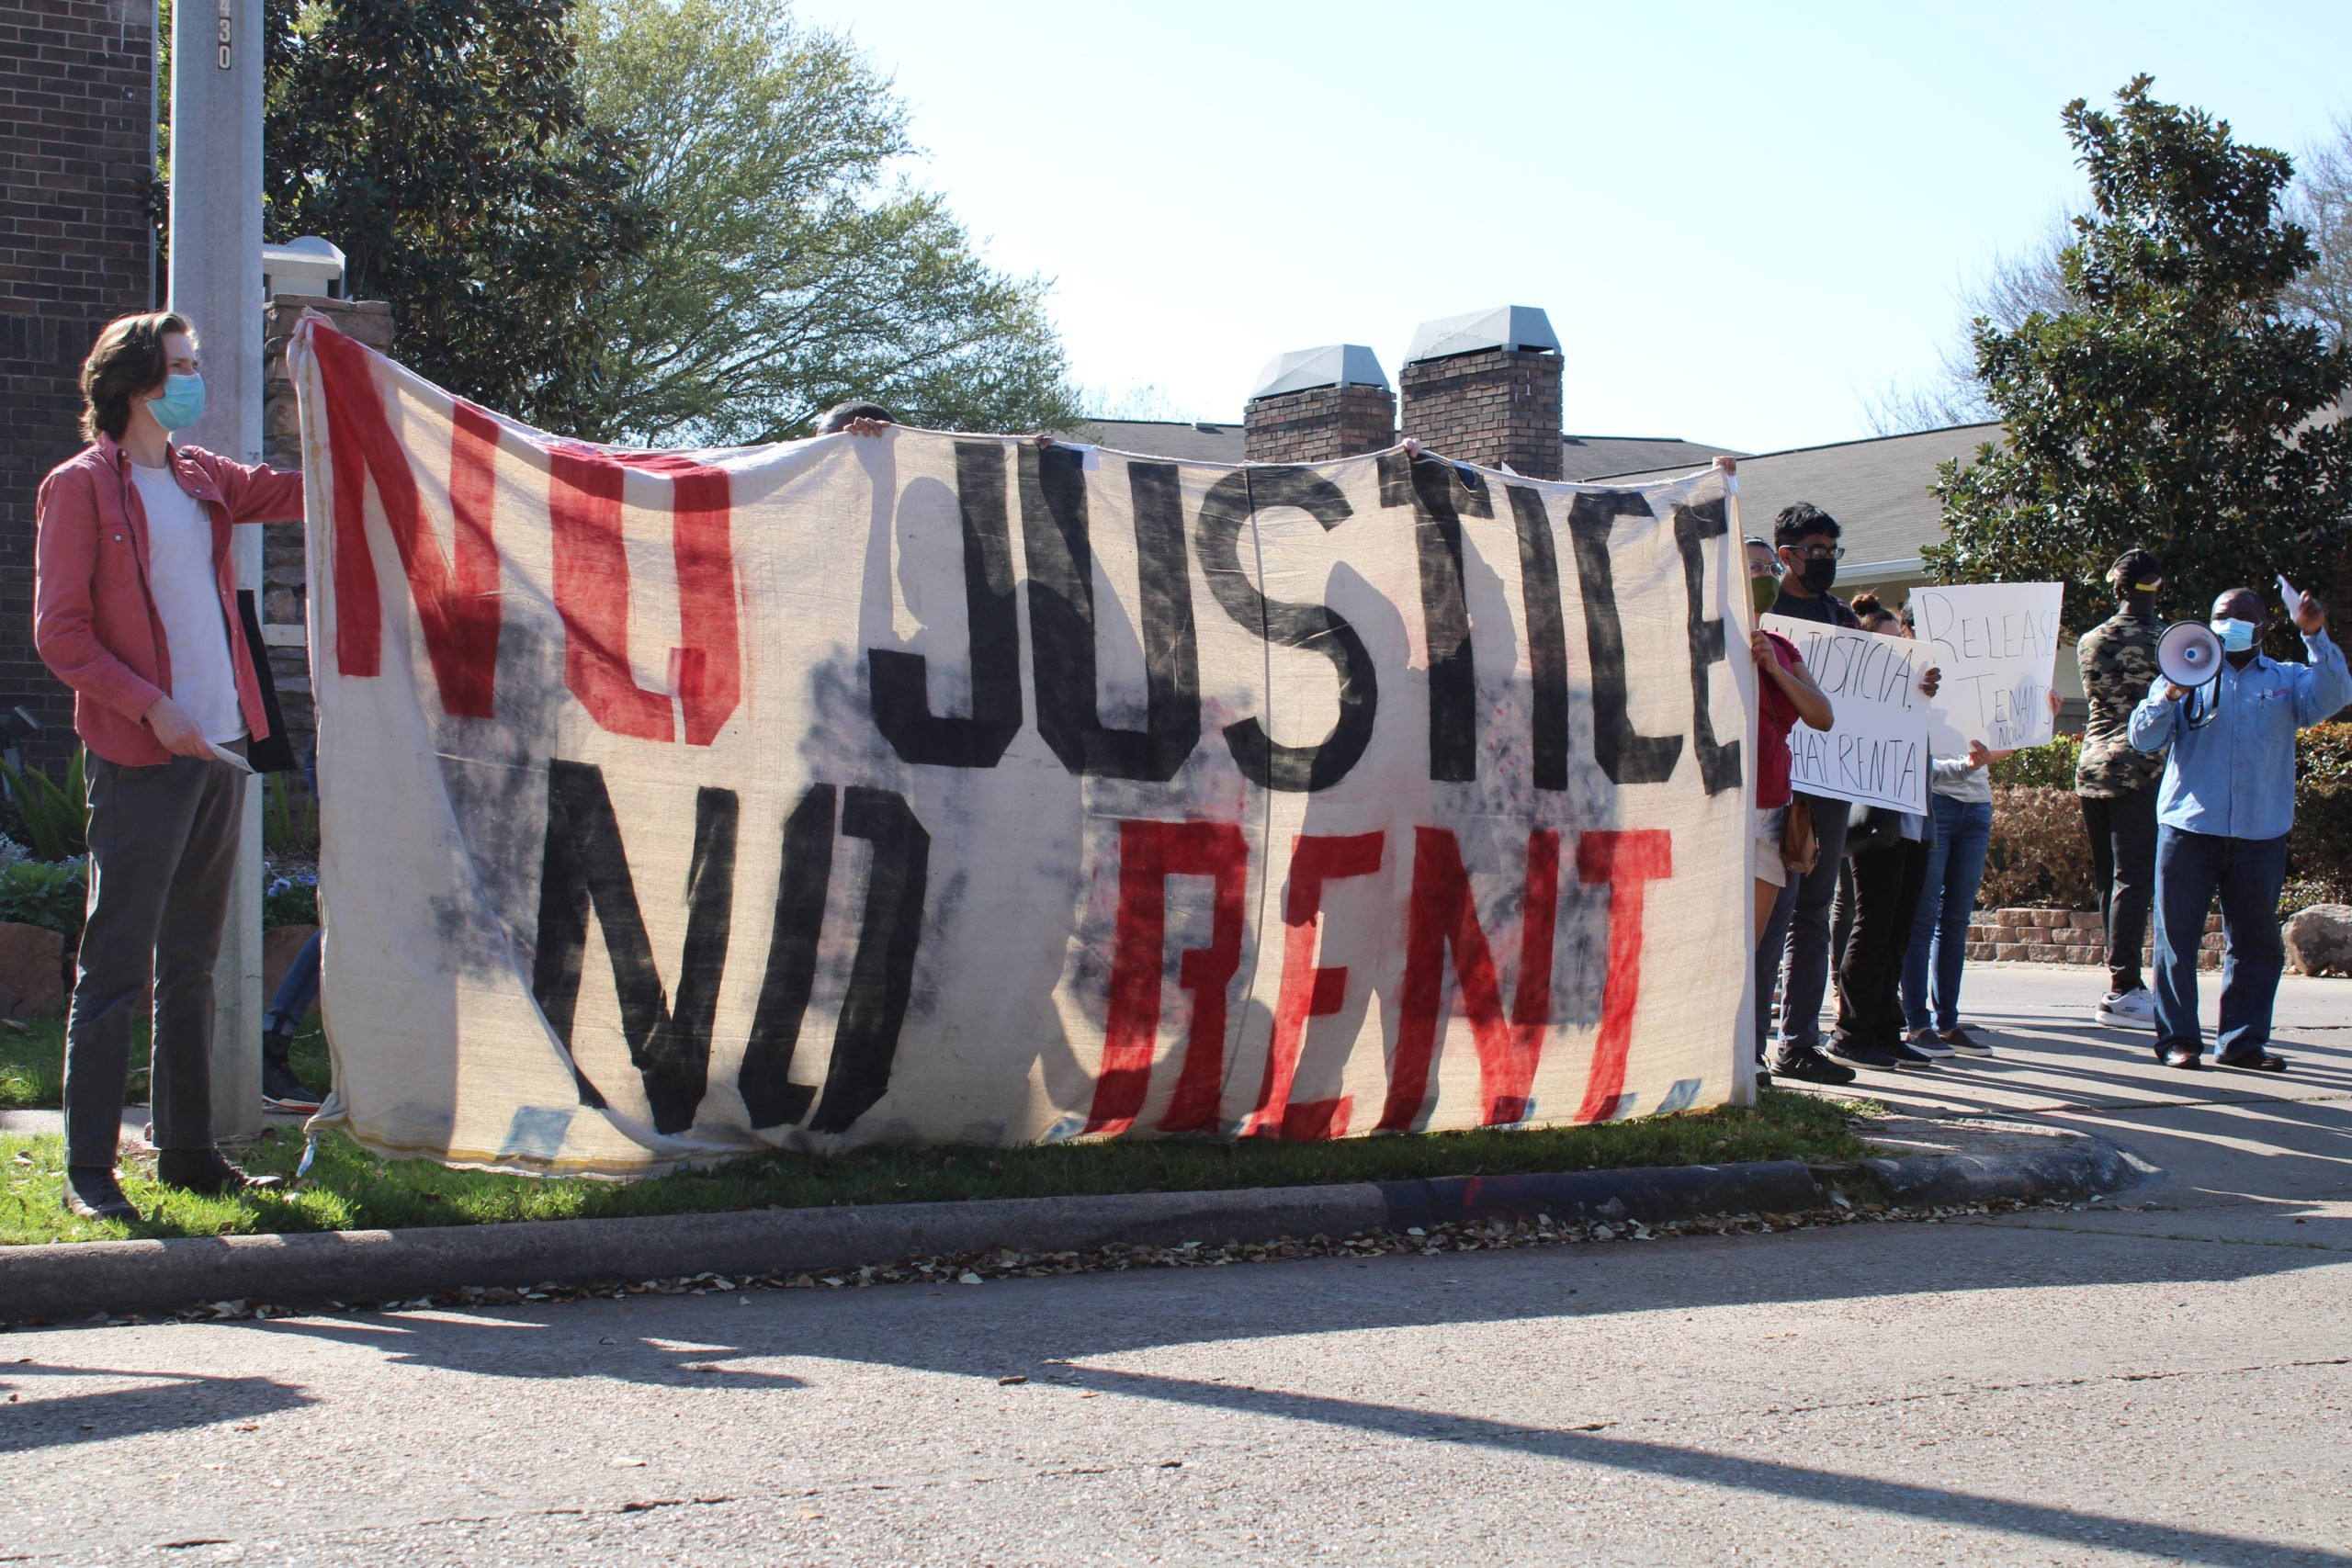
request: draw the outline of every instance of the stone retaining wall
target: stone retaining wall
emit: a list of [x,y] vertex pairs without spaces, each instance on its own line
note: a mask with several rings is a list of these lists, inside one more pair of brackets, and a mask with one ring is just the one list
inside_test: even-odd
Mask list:
[[[2036,908],[2005,908],[1974,911],[1969,930],[1966,954],[1970,960],[2024,961],[2103,966],[2106,939],[2101,916],[2095,910],[2066,910]],[[2222,946],[2219,914],[2209,915],[2199,957],[2199,969],[2213,970],[2220,967]],[[2152,961],[2153,931],[2143,953]]]

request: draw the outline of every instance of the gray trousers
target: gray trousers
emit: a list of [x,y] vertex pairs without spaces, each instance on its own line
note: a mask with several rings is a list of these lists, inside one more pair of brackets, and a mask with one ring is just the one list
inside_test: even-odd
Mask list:
[[1755,961],[1756,1039],[1765,1041],[1775,988],[1781,995],[1780,1040],[1787,1045],[1819,1045],[1819,1013],[1827,990],[1831,968],[1831,915],[1847,835],[1849,807],[1848,802],[1801,794],[1799,797],[1810,801],[1820,850],[1815,870],[1781,889],[1759,941]]
[[232,893],[246,775],[218,761],[176,757],[162,766],[127,767],[92,757],[88,775],[88,903],[67,1031],[63,1095],[69,1165],[111,1168],[116,1160],[134,1023],[153,981],[152,1125],[157,1148],[199,1150],[212,1147],[210,1066],[214,1010],[214,970]]

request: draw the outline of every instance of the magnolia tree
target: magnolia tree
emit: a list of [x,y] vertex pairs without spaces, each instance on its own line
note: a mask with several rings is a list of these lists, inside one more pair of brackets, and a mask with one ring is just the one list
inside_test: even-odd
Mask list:
[[[2112,113],[2070,103],[2063,121],[2088,178],[2091,206],[2059,257],[2064,308],[2032,310],[2009,329],[1980,318],[1973,333],[1976,375],[2008,437],[1968,464],[1946,463],[1936,484],[1949,538],[1924,554],[1941,581],[2056,580],[2068,583],[2067,628],[2077,633],[2109,614],[2105,567],[2133,544],[2155,549],[2169,568],[2171,606],[2197,614],[2224,587],[2269,585],[2276,571],[2324,593],[2352,582],[2352,428],[2335,415],[2352,377],[2352,344],[2335,342],[2288,295],[2316,261],[2309,232],[2279,209],[2293,170],[2284,153],[2235,142],[2227,122],[2152,99],[2144,74],[2119,92]],[[2275,649],[2293,646],[2278,617]]]

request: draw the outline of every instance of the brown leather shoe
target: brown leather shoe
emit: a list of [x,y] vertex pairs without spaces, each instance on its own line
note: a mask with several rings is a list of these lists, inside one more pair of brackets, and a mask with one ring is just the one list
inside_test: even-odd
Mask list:
[[140,1213],[122,1192],[113,1169],[107,1167],[69,1167],[62,1198],[66,1211],[84,1219],[133,1221],[141,1218]]
[[199,1150],[160,1150],[157,1158],[157,1180],[161,1184],[205,1195],[217,1195],[242,1190],[269,1190],[285,1185],[282,1177],[253,1177],[222,1156],[217,1148]]

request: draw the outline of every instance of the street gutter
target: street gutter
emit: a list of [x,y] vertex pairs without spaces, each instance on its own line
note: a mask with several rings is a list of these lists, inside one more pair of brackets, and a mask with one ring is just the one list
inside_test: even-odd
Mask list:
[[0,1248],[0,1323],[161,1312],[235,1299],[293,1305],[423,1296],[472,1286],[591,1285],[709,1272],[725,1275],[796,1274],[1001,1249],[1036,1253],[1216,1242],[1258,1243],[1547,1215],[1559,1222],[1660,1224],[1715,1215],[1798,1213],[1825,1207],[1848,1186],[1908,1207],[2006,1200],[2071,1201],[2118,1191],[2148,1177],[2154,1168],[2098,1137],[2047,1132],[1988,1152],[1870,1158],[1849,1165],[1813,1166],[1792,1160],[1276,1188],[874,1205],[382,1230],[55,1244]]

